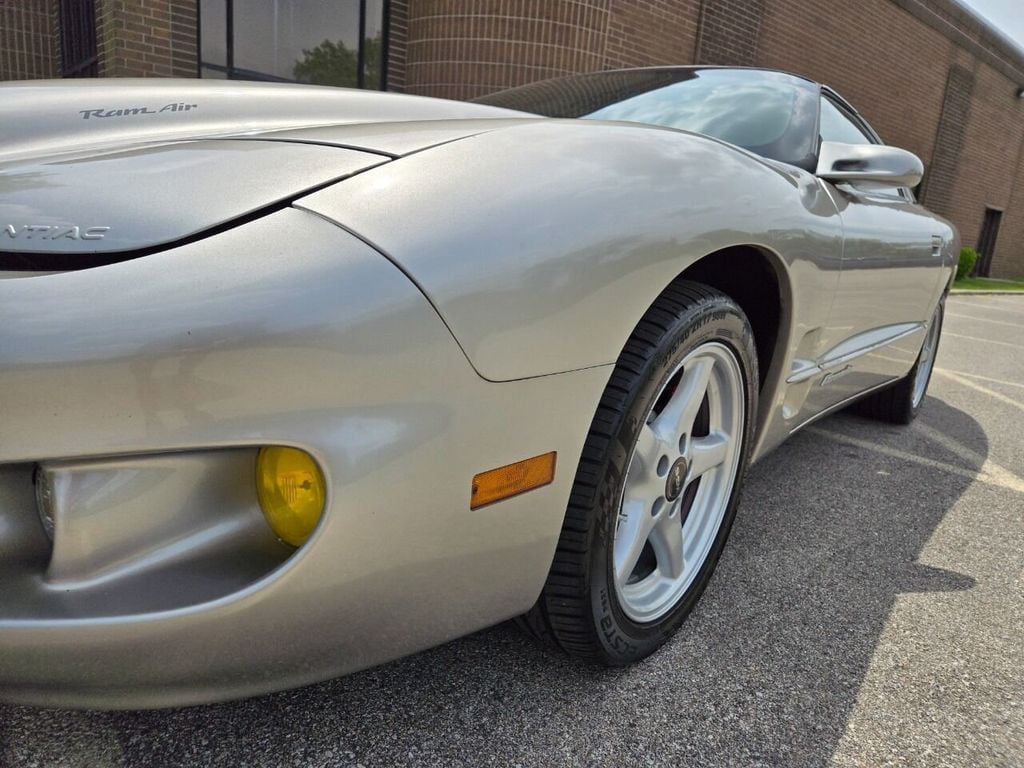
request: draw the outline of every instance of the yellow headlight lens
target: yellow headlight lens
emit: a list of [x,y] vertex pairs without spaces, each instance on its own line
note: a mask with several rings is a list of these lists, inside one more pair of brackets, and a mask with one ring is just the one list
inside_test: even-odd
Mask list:
[[271,446],[260,449],[257,460],[257,490],[259,502],[266,520],[276,535],[285,542],[296,547],[301,546],[308,538],[319,521],[324,509],[325,499],[325,483],[319,467],[309,454],[298,449],[280,446]]

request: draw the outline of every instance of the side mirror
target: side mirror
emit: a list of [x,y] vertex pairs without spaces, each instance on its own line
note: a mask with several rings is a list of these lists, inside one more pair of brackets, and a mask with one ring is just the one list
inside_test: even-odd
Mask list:
[[871,144],[848,144],[826,141],[821,144],[816,175],[834,183],[849,183],[868,182],[896,187],[915,187],[922,180],[924,169],[922,161],[911,152],[893,147]]

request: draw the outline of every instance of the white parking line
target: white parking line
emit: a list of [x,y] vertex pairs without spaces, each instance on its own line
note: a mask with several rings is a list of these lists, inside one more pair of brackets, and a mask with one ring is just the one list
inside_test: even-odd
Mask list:
[[1024,300],[1013,304],[997,304],[990,302],[972,302],[962,301],[956,305],[963,308],[969,308],[984,311],[990,310],[1024,317]]
[[961,458],[966,462],[978,468],[979,473],[989,476],[1005,487],[1011,487],[1024,486],[1024,479],[1002,466],[953,439],[944,433],[917,420],[913,428],[930,439]]
[[957,313],[955,312],[946,312],[946,315],[978,322],[982,322],[1007,326],[1019,329],[1024,329],[1024,323],[1013,323],[999,320],[995,320]]
[[935,368],[933,371],[962,385],[983,393],[988,395],[998,400],[1021,410],[1024,410],[1024,403],[1020,402],[1001,393],[978,384],[945,369]]
[[1024,308],[1024,291],[1020,294],[1017,294],[1016,297],[1000,296],[995,296],[992,303],[1006,307]]
[[971,373],[936,367],[934,370],[941,373],[946,373],[978,380],[1007,386],[1020,388],[1024,389],[1024,383],[1016,382],[993,378]]
[[917,464],[1020,493],[1024,493],[1024,480],[1006,470],[993,474],[985,464],[980,470],[974,471],[944,462],[920,456],[893,448],[817,427],[810,427],[807,431],[833,441],[860,448],[901,460]]
[[951,337],[1003,346],[1024,351],[1024,346],[990,339],[965,335],[943,330],[942,335],[945,337]]

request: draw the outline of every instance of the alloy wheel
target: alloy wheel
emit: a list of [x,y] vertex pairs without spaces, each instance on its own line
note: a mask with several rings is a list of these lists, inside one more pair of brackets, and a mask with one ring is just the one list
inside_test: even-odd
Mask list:
[[721,527],[730,500],[740,462],[746,417],[743,374],[735,353],[723,343],[709,342],[694,349],[683,359],[662,386],[641,429],[629,461],[616,525],[613,560],[613,579],[618,599],[624,613],[636,623],[654,622],[670,611],[679,601],[702,568]]

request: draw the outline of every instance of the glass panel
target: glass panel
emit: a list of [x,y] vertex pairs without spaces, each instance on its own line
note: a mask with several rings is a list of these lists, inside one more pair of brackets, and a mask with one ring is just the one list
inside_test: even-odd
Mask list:
[[249,0],[244,3],[236,3],[234,9],[234,67],[278,77],[319,84],[353,86],[357,84],[356,72],[359,5],[358,0],[345,0],[341,2],[321,2],[317,0]]
[[[817,94],[810,83],[788,75],[752,70],[702,69],[640,70],[641,82],[593,81],[595,95],[602,95],[604,103],[600,108],[579,115],[584,118],[626,121],[665,126],[708,135],[744,148],[760,155],[807,168],[812,167],[815,141],[814,128],[817,109]],[[677,82],[663,84],[664,77],[673,77]],[[614,78],[616,73],[607,73],[607,77]]]
[[789,127],[795,111],[797,90],[786,83],[750,82],[715,71],[700,77],[641,94],[585,115],[588,119],[619,120],[673,127],[713,136],[737,145],[750,148],[768,145],[779,140]]
[[[200,4],[200,23],[201,61],[205,63],[209,63],[226,66],[226,0],[202,0]],[[214,77],[218,76],[204,68],[202,77]]]
[[510,89],[475,99],[474,101],[554,117],[577,117],[647,123],[702,133],[730,142],[761,155],[812,171],[816,167],[819,87],[793,75],[761,70],[712,69],[688,67],[655,67],[646,69],[603,72],[569,76]]
[[837,142],[851,144],[868,144],[873,143],[846,115],[827,98],[821,98],[821,113],[820,134],[823,141]]
[[[226,0],[201,0],[200,8],[201,61],[203,77],[275,80],[293,80],[318,84],[354,87],[358,85],[359,0],[235,0],[233,7],[233,57],[230,74],[214,67],[227,67]],[[366,34],[364,42],[364,70],[365,88],[379,88],[382,80],[383,26],[385,0],[366,0]]]

